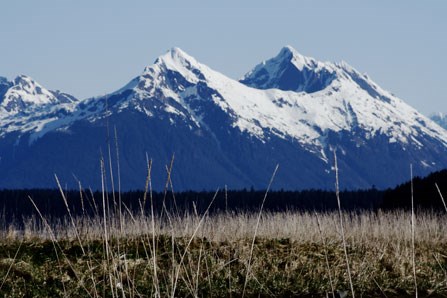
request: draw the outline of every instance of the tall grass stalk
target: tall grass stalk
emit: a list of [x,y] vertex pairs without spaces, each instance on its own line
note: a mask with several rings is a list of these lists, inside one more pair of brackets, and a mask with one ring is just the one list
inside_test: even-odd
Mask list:
[[104,242],[105,249],[107,264],[109,261],[109,247],[108,234],[108,230],[107,211],[106,213],[107,207],[106,199],[105,182],[104,165],[104,161],[101,157],[100,165],[101,171],[101,177],[102,197],[102,202],[103,218],[103,222]]
[[443,196],[438,185],[437,184],[436,182],[435,185],[442,201],[445,211],[447,212],[447,206]]
[[411,163],[410,167],[411,185],[411,233],[412,253],[412,261],[413,273],[415,292],[415,297],[418,298],[418,290],[416,272],[415,250],[415,220],[414,203],[414,199],[413,178],[413,167]]
[[219,188],[215,193],[210,203],[201,218],[190,238],[185,248],[185,250],[181,257],[180,261],[175,274],[174,284],[173,287],[171,297],[174,298],[180,271],[181,267],[183,264],[185,257],[187,254],[188,250],[198,231],[201,226],[201,225],[208,213],[217,196],[219,192]]
[[115,188],[114,175],[112,159],[111,139],[110,130],[110,126],[109,119],[110,115],[108,109],[108,101],[106,96],[106,115],[107,113],[106,120],[106,126],[107,132],[106,139],[108,154],[108,162],[110,178],[111,185],[112,197],[114,205],[114,210],[116,213],[117,209],[117,206]]
[[[80,246],[83,255],[85,256],[87,255],[79,232],[74,219],[71,213],[65,193],[64,193],[57,175],[55,175],[55,178],[60,192],[70,219],[72,227],[75,233],[75,235]],[[90,277],[94,285],[95,283],[95,278],[93,274],[93,270],[90,259],[88,259],[86,263],[87,263],[88,268],[91,273]],[[80,196],[82,204],[82,209],[83,215],[85,218],[85,211],[83,203],[82,187],[79,181],[80,192]],[[94,289],[95,296],[93,297],[97,297],[98,295],[96,291],[96,286]]]
[[320,221],[319,216],[317,212],[314,212],[316,218],[319,234],[320,235],[323,246],[324,252],[325,257],[326,267],[331,288],[332,297],[335,298],[335,289],[333,283],[332,276],[330,268],[330,265],[328,257],[328,253],[327,248],[326,239],[323,234]]
[[[44,217],[35,203],[31,196],[28,196],[29,199],[40,217],[40,218],[44,224],[47,228],[50,235],[50,236],[58,264],[61,264],[58,251],[58,245],[60,249],[60,247],[58,242],[51,227],[48,222]],[[63,290],[65,298],[67,296],[67,292],[65,286],[66,285],[62,281],[62,283]],[[60,271],[61,277],[63,273],[61,267],[60,266]]]
[[79,233],[70,210],[67,199],[59,181],[59,180],[56,174],[55,177],[58,187],[59,190],[69,216],[71,223],[77,239],[79,243],[83,254],[85,255],[85,252],[84,247],[80,238]]
[[22,239],[11,262],[10,266],[9,266],[7,271],[3,279],[1,284],[0,285],[0,290],[2,289],[8,277],[11,270],[15,263],[20,250],[23,244],[24,240],[25,239]]
[[338,207],[340,224],[341,233],[343,246],[344,251],[347,270],[350,286],[352,297],[354,298],[355,296],[354,288],[352,279],[348,256],[347,247],[345,236],[344,225],[343,220],[343,216],[341,208],[340,194],[339,187],[339,180],[338,163],[337,159],[336,150],[334,150],[334,161],[336,181],[335,183],[336,189],[336,195]]
[[245,296],[245,292],[251,270],[251,264],[253,253],[256,238],[259,226],[260,220],[262,215],[263,209],[267,196],[272,184],[278,170],[279,166],[280,165],[276,165],[270,180],[264,196],[261,204],[256,223],[256,225],[251,245],[248,262],[247,267],[247,272],[246,272],[244,284],[242,294],[242,298]]
[[151,215],[151,225],[152,247],[151,247],[153,267],[153,285],[155,290],[154,297],[160,297],[159,282],[157,272],[157,254],[155,224],[155,218],[153,202],[152,181],[151,175],[152,167],[152,159],[149,159],[147,153],[146,154],[147,176],[146,175],[145,190],[143,196],[143,205],[141,209],[142,216],[144,216],[144,212],[146,204],[147,199],[147,195],[149,194]]
[[166,172],[170,174],[168,176],[169,182],[169,186],[171,193],[174,207],[175,211],[175,214],[178,215],[179,213],[179,209],[177,205],[174,189],[172,180],[171,175],[172,167],[170,170],[166,165]]
[[[101,181],[102,197],[103,217],[104,239],[104,248],[106,256],[106,264],[107,268],[114,268],[113,264],[114,262],[113,258],[113,254],[110,248],[111,243],[109,241],[109,234],[108,229],[109,225],[108,218],[110,215],[109,204],[108,197],[105,185],[106,182],[105,163],[102,157],[100,162],[101,172]],[[110,289],[113,298],[116,296],[115,292],[116,288],[116,284],[113,270],[108,270],[108,277]]]
[[[120,234],[123,234],[124,225],[122,213],[122,208],[121,185],[120,162],[119,156],[118,135],[116,126],[114,126],[114,137],[115,153],[117,172],[118,186],[117,184],[118,192],[118,206],[119,226]],[[128,276],[128,268],[127,264],[126,253],[122,254],[120,243],[120,237],[117,237],[117,248],[119,257],[123,256],[124,260],[124,264],[125,272],[126,276]],[[112,177],[111,183],[113,187],[112,190],[114,194],[114,202],[116,205],[115,199],[114,182],[113,178],[113,174],[111,172],[111,179]],[[123,285],[123,279],[123,275],[119,273],[119,278],[120,284]],[[121,290],[122,297],[125,297],[124,288],[122,285]],[[112,170],[112,159],[110,155],[110,167]],[[130,286],[128,283],[128,287]]]

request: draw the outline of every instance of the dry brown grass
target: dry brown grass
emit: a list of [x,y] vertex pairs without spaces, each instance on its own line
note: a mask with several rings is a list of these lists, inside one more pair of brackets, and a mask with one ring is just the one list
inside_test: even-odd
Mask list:
[[[315,214],[310,212],[283,212],[258,214],[250,213],[223,213],[210,215],[190,214],[157,217],[141,214],[112,215],[107,220],[108,246],[104,244],[104,217],[80,217],[49,221],[49,229],[37,217],[26,219],[24,230],[11,226],[0,232],[2,250],[0,276],[4,284],[1,291],[14,289],[17,276],[29,274],[39,281],[59,280],[59,287],[64,288],[66,293],[96,297],[196,296],[221,295],[225,293],[241,294],[245,283],[247,296],[262,292],[265,296],[292,295],[323,295],[331,290],[329,275],[336,290],[344,291],[350,289],[337,212],[318,214],[320,228]],[[414,295],[411,214],[403,211],[385,212],[342,213],[347,251],[355,290],[358,295]],[[415,262],[420,294],[445,294],[447,290],[447,216],[424,211],[415,216]],[[36,263],[34,254],[41,255],[44,260]],[[62,272],[74,272],[71,278],[64,277]],[[59,270],[42,270],[51,265]],[[254,246],[251,241],[256,233]],[[56,258],[50,257],[57,250]]]

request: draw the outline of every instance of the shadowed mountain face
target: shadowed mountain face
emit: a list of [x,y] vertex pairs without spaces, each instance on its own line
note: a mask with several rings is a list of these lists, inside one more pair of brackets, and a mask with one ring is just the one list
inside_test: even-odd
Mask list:
[[249,73],[239,81],[245,85],[260,89],[269,89],[276,88],[281,90],[311,93],[322,90],[329,86],[336,77],[334,69],[331,67],[308,57],[304,57],[291,47],[288,46],[283,48],[277,56],[258,65]]
[[265,188],[277,163],[280,167],[272,187],[288,189],[321,188],[332,189],[334,185],[333,150],[337,150],[342,188],[388,187],[407,180],[411,163],[416,175],[422,175],[447,166],[447,132],[406,104],[345,63],[337,64],[320,62],[301,55],[289,47],[284,47],[277,56],[258,65],[239,82],[231,79],[202,64],[178,48],[172,48],[121,89],[106,96],[79,101],[64,93],[46,90],[28,77],[12,81],[0,78],[0,183],[0,188],[55,187],[54,173],[68,189],[78,187],[78,181],[95,189],[101,189],[101,159],[105,160],[108,181],[112,172],[115,183],[120,173],[121,190],[140,189],[144,187],[147,172],[147,158],[152,160],[151,178],[153,187],[160,190],[166,186],[167,166],[175,155],[172,182],[175,190],[212,190],[226,185],[230,188]]

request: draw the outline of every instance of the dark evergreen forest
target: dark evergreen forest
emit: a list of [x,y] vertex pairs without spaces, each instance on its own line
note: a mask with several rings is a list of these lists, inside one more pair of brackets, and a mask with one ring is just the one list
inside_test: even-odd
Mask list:
[[[108,211],[119,211],[119,202],[122,202],[122,212],[139,212],[143,206],[148,211],[152,200],[155,211],[159,213],[165,210],[179,214],[190,212],[203,213],[209,205],[211,213],[224,211],[235,212],[258,211],[267,191],[250,189],[236,190],[227,190],[221,189],[216,192],[204,191],[193,191],[174,193],[170,191],[147,193],[143,191],[132,191],[119,194],[110,192],[105,194],[86,190],[72,190],[64,191],[71,213],[75,215],[89,215],[102,214],[103,201]],[[27,189],[25,190],[0,190],[0,208],[1,216],[6,222],[37,214],[36,210],[31,201],[31,198],[44,216],[55,218],[67,216],[67,209],[60,191],[56,189]],[[340,191],[342,209],[350,211],[404,209],[411,208],[411,180],[392,189],[382,190],[375,189],[352,191]],[[268,192],[264,207],[266,212],[287,211],[330,211],[338,208],[335,191],[310,190],[298,191],[277,190]],[[424,178],[417,177],[413,178],[413,193],[416,209],[432,209],[440,212],[444,212],[444,206],[435,184],[439,186],[440,190],[447,198],[447,169],[432,174]]]

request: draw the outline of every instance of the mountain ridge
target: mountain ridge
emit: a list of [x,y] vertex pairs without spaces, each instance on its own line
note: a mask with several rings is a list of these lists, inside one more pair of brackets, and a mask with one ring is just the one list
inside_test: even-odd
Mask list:
[[[227,184],[235,188],[253,187],[260,188],[265,186],[273,168],[279,163],[281,168],[274,187],[290,189],[317,188],[327,189],[333,187],[332,162],[334,148],[338,151],[342,185],[348,188],[387,187],[403,181],[408,176],[403,172],[413,162],[416,173],[421,174],[447,167],[447,132],[398,98],[381,88],[369,78],[345,63],[320,62],[300,54],[288,45],[274,57],[258,65],[239,81],[233,80],[201,63],[180,49],[174,47],[159,57],[126,85],[107,95],[83,100],[61,101],[52,105],[44,104],[43,108],[28,106],[20,114],[0,112],[0,166],[8,176],[0,179],[0,187],[21,186],[20,174],[30,178],[29,187],[55,184],[51,174],[69,169],[71,173],[63,175],[63,180],[73,186],[73,175],[97,188],[101,170],[98,162],[115,130],[119,137],[116,142],[125,157],[123,187],[129,189],[141,187],[145,176],[145,152],[160,164],[154,166],[154,176],[160,186],[166,173],[163,163],[168,163],[172,155],[177,157],[172,179],[179,189],[211,189]],[[26,162],[37,165],[44,164],[37,177],[27,172]],[[67,160],[55,149],[59,146],[64,148]],[[49,160],[48,153],[53,151],[53,161]],[[88,156],[83,163],[81,155]]]
[[35,106],[52,105],[62,103],[74,102],[78,100],[71,95],[57,91],[51,91],[45,88],[30,77],[25,75],[19,75],[12,81],[8,81],[6,78],[2,77],[0,81],[4,88],[1,93],[0,102],[0,109],[5,113],[18,113],[24,110],[30,106]]

